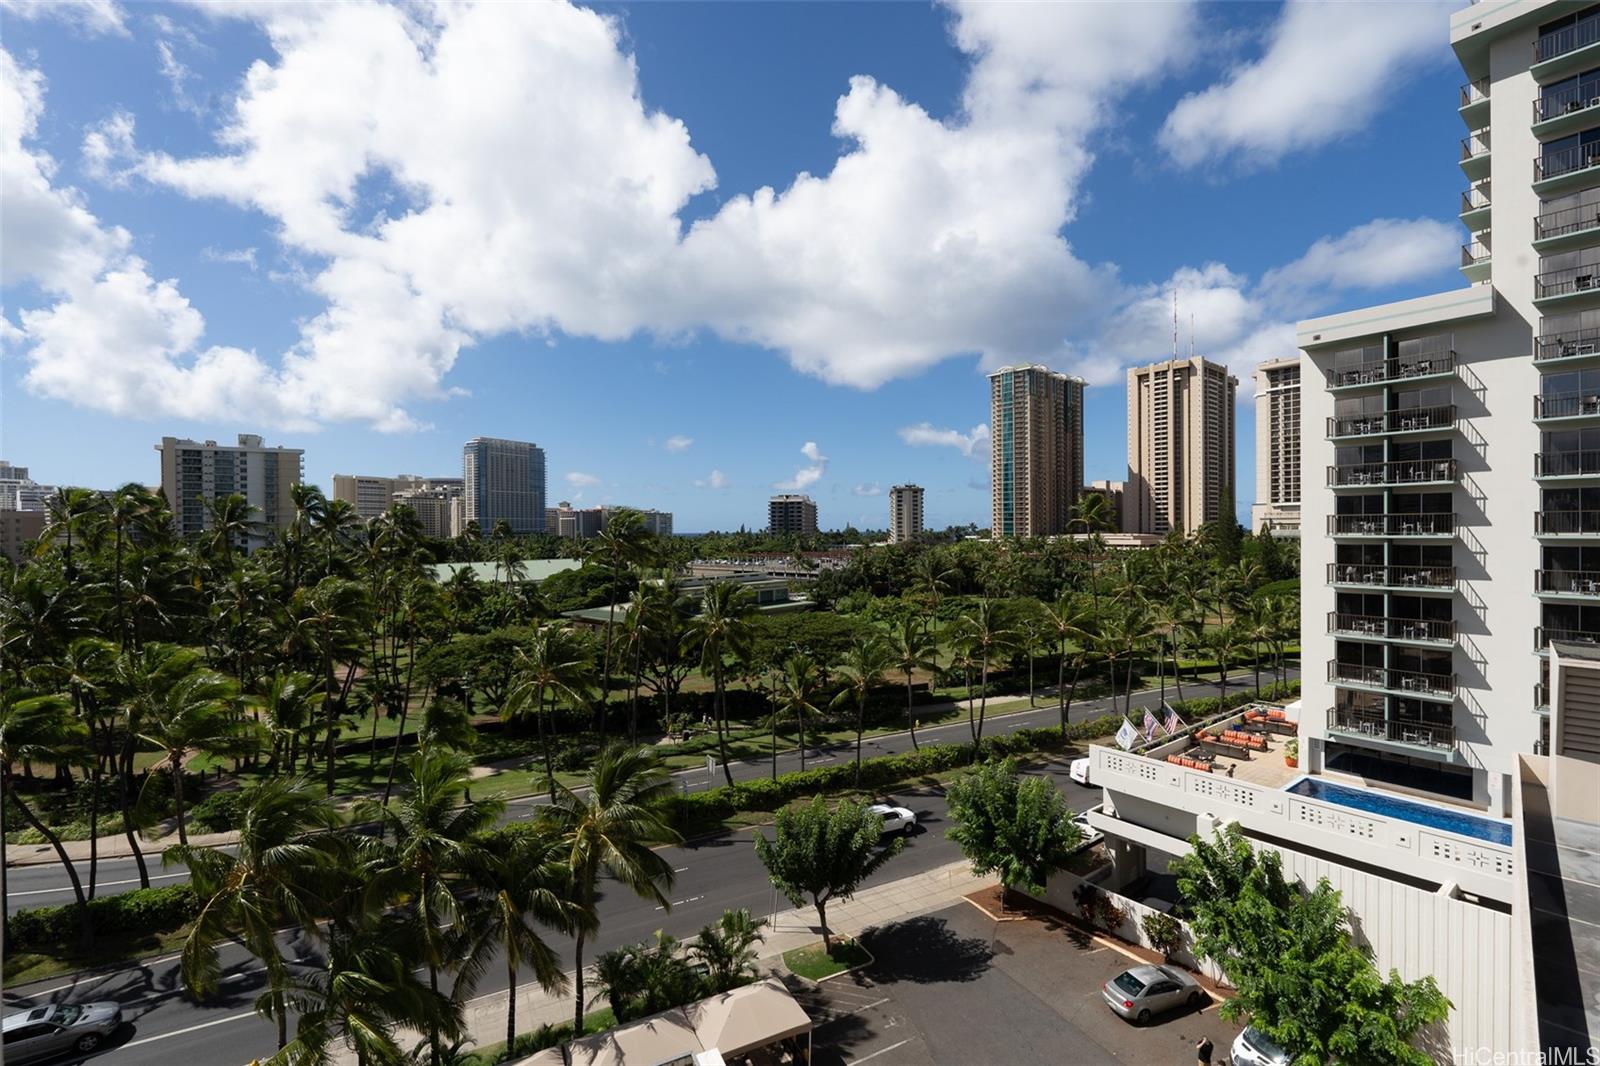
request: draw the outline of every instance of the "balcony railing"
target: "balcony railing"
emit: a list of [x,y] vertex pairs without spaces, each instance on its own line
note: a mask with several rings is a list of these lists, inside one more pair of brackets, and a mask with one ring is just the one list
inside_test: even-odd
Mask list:
[[1458,462],[1453,459],[1432,459],[1428,460],[1406,460],[1327,466],[1327,486],[1332,487],[1377,486],[1409,484],[1453,483],[1458,478]]
[[1465,268],[1491,261],[1492,255],[1488,246],[1479,241],[1474,241],[1461,245],[1461,267]]
[[1489,99],[1489,79],[1485,78],[1463,84],[1460,88],[1460,102],[1459,107],[1464,108]]
[[1455,566],[1411,566],[1371,564],[1328,563],[1327,568],[1327,582],[1332,584],[1441,590],[1453,590],[1456,582]]
[[1454,533],[1456,516],[1452,511],[1403,514],[1336,514],[1327,516],[1327,532],[1331,535],[1398,536],[1448,536]]
[[1463,161],[1487,155],[1490,151],[1490,130],[1486,127],[1471,132],[1468,136],[1461,139],[1461,149],[1460,160]]
[[1534,682],[1533,705],[1536,710],[1543,710],[1547,712],[1549,708],[1549,687],[1547,682]]
[[1569,418],[1596,415],[1600,415],[1600,393],[1590,390],[1579,390],[1567,392],[1534,396],[1535,418]]
[[1540,452],[1535,454],[1535,477],[1572,477],[1600,475],[1600,450],[1573,450],[1569,451]]
[[1461,214],[1491,207],[1491,201],[1489,194],[1479,187],[1474,187],[1461,193]]
[[1548,510],[1534,512],[1535,534],[1540,535],[1558,536],[1565,535],[1589,535],[1600,536],[1600,510]]
[[1534,236],[1536,240],[1562,236],[1600,228],[1600,203],[1591,203],[1563,209],[1536,216]]
[[1557,569],[1539,569],[1534,571],[1535,581],[1535,589],[1536,593],[1600,597],[1600,571],[1588,571]]
[[1600,645],[1600,632],[1584,630],[1551,628],[1540,626],[1535,629],[1535,642],[1536,650],[1544,650],[1552,642],[1570,643],[1592,645]]
[[1580,84],[1544,94],[1541,98],[1533,102],[1533,122],[1538,123],[1563,115],[1577,113],[1592,107],[1600,107],[1600,92],[1596,92],[1593,85]]
[[1355,364],[1329,368],[1325,375],[1330,387],[1376,384],[1452,372],[1455,367],[1455,353],[1450,349],[1425,355],[1409,356],[1385,359],[1379,358]]
[[1535,362],[1600,354],[1600,327],[1589,327],[1581,329],[1563,331],[1538,337],[1535,344],[1534,358]]
[[1600,291],[1600,264],[1563,269],[1535,275],[1535,298],[1542,298],[1566,295],[1583,292]]
[[1346,417],[1329,417],[1326,422],[1327,435],[1331,438],[1383,435],[1391,433],[1454,428],[1457,408],[1452,404],[1427,407],[1404,408],[1372,414]]
[[1430,696],[1448,696],[1456,693],[1457,679],[1453,673],[1435,673],[1405,670],[1330,660],[1327,664],[1327,681],[1357,684],[1388,691],[1412,693]]
[[1534,180],[1539,181],[1586,169],[1600,163],[1600,144],[1579,144],[1567,148],[1547,150],[1534,160]]
[[1349,708],[1332,707],[1328,711],[1327,727],[1329,731],[1444,750],[1455,749],[1454,726],[1400,718],[1390,719],[1381,714]]
[[1573,24],[1540,36],[1533,44],[1533,63],[1539,63],[1600,41],[1600,14],[1593,14],[1578,20]]
[[1328,634],[1333,635],[1372,636],[1392,639],[1439,643],[1448,643],[1454,641],[1455,631],[1453,620],[1437,620],[1383,617],[1334,611],[1327,614]]

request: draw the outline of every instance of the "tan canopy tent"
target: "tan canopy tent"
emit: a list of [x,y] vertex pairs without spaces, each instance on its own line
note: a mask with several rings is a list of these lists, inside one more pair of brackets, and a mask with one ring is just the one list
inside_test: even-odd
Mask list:
[[550,1048],[520,1062],[517,1066],[614,1066],[657,1066],[670,1063],[685,1066],[711,1066],[793,1038],[805,1037],[806,1060],[810,1057],[811,1020],[778,978],[769,979],[576,1041],[570,1047],[570,1059],[564,1059],[560,1048]]

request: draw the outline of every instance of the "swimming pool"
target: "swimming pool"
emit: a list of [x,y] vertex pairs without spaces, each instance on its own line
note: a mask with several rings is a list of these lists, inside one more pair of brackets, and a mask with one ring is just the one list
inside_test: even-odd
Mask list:
[[1286,791],[1302,796],[1445,831],[1477,838],[1487,842],[1509,847],[1512,843],[1512,830],[1509,824],[1428,804],[1408,800],[1374,791],[1351,788],[1306,775],[1288,786]]

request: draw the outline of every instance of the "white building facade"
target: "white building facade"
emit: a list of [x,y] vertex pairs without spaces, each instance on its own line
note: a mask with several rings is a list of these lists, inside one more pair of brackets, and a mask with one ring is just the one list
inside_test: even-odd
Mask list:
[[236,445],[219,445],[215,440],[197,441],[164,436],[155,449],[160,453],[161,489],[173,514],[175,530],[180,537],[199,533],[211,527],[206,504],[237,493],[253,508],[252,518],[257,530],[243,539],[239,546],[248,552],[269,543],[275,533],[288,525],[294,514],[292,490],[303,478],[303,449],[265,445],[260,435],[238,434]]
[[1300,528],[1301,476],[1301,448],[1300,357],[1296,357],[1260,363],[1255,372],[1255,460],[1257,500],[1252,507],[1251,530],[1259,533],[1264,529],[1280,535],[1298,535]]

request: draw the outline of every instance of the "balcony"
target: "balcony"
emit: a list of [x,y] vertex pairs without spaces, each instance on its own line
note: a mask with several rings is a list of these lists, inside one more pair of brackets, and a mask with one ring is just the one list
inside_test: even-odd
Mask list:
[[1533,73],[1536,79],[1543,81],[1555,78],[1590,63],[1593,47],[1600,42],[1600,12],[1577,20],[1572,24],[1540,36],[1533,44]]
[[1600,571],[1584,571],[1560,569],[1539,569],[1534,572],[1536,594],[1550,598],[1600,599]]
[[1549,688],[1546,682],[1534,682],[1533,704],[1535,713],[1542,715],[1548,715],[1550,710],[1549,703]]
[[1487,77],[1463,84],[1460,88],[1458,111],[1467,127],[1473,129],[1482,127],[1488,120],[1490,92],[1490,83]]
[[1588,478],[1600,476],[1600,450],[1572,450],[1570,451],[1542,452],[1535,455],[1535,477],[1552,479],[1563,478]]
[[[1325,374],[1330,389],[1344,389],[1449,375],[1455,372],[1456,356],[1452,350],[1443,349],[1422,355],[1405,356],[1385,359],[1380,357],[1364,360],[1358,363],[1328,369]],[[1370,351],[1382,352],[1375,345]]]
[[1543,537],[1589,536],[1600,537],[1600,510],[1552,510],[1534,512],[1535,535]]
[[1600,416],[1600,393],[1584,390],[1534,396],[1534,419],[1543,421],[1577,419]]
[[1346,417],[1331,417],[1326,420],[1327,437],[1331,440],[1450,430],[1455,427],[1456,409],[1453,404],[1428,407],[1402,408],[1375,414]]
[[1454,566],[1411,566],[1376,564],[1328,563],[1326,580],[1330,585],[1363,588],[1389,589],[1406,592],[1453,592],[1456,584],[1456,570]]
[[1489,276],[1492,259],[1492,253],[1488,246],[1481,241],[1476,240],[1461,246],[1461,270],[1468,280],[1474,282],[1483,280]]
[[1455,632],[1453,620],[1412,619],[1357,614],[1334,611],[1327,614],[1327,631],[1328,635],[1389,640],[1400,642],[1440,646],[1448,646],[1454,642]]
[[1568,148],[1547,150],[1534,159],[1534,191],[1542,195],[1554,193],[1581,185],[1588,173],[1600,163],[1600,144],[1572,145]]
[[1458,480],[1458,462],[1453,459],[1436,459],[1432,460],[1405,460],[1331,466],[1326,468],[1327,486],[1334,489],[1396,486],[1449,485]]
[[1534,361],[1538,364],[1552,364],[1564,366],[1600,361],[1600,327],[1590,327],[1581,329],[1564,331],[1540,336],[1535,340]]
[[1491,199],[1487,191],[1487,182],[1482,186],[1476,186],[1461,193],[1461,209],[1459,213],[1459,219],[1469,232],[1479,232],[1489,227],[1491,219]]
[[1555,642],[1588,645],[1600,645],[1600,632],[1582,630],[1550,628],[1540,626],[1535,629],[1535,645],[1538,652],[1546,651],[1550,643]]
[[1461,147],[1459,165],[1468,178],[1473,181],[1481,180],[1489,175],[1490,163],[1490,132],[1488,127],[1483,127],[1472,132],[1460,141]]
[[1560,137],[1587,127],[1595,122],[1595,115],[1600,112],[1600,95],[1592,84],[1567,87],[1555,92],[1547,92],[1533,102],[1533,134],[1540,138]]
[[1600,263],[1552,271],[1535,276],[1535,303],[1540,304],[1586,296],[1600,295]]
[[1456,516],[1452,511],[1403,514],[1337,514],[1327,516],[1327,531],[1330,536],[1371,537],[1450,537],[1454,535]]
[[1333,707],[1328,709],[1327,727],[1328,732],[1372,740],[1427,748],[1439,752],[1453,753],[1455,749],[1454,726],[1400,718],[1388,718],[1381,713],[1350,708]]
[[1457,687],[1456,675],[1452,673],[1435,673],[1405,670],[1340,662],[1331,659],[1327,665],[1327,680],[1338,685],[1416,698],[1453,700]]
[[1534,221],[1534,247],[1542,252],[1549,252],[1585,244],[1590,236],[1600,234],[1600,202],[1561,209],[1537,216]]

